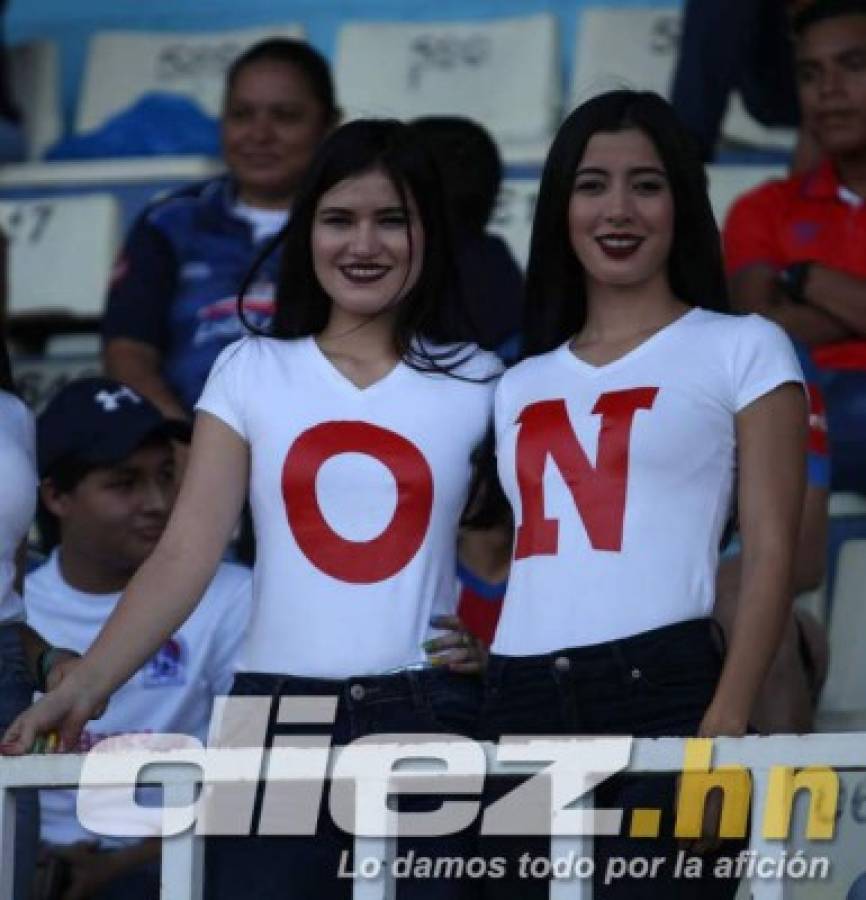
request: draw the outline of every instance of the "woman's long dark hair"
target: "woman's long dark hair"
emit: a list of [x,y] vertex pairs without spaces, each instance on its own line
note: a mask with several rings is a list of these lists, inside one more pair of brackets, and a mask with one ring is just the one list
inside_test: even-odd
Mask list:
[[588,310],[584,271],[571,245],[567,225],[568,210],[576,171],[591,137],[597,133],[609,133],[638,128],[654,143],[670,183],[674,207],[674,235],[668,263],[669,284],[674,295],[687,304],[725,312],[729,307],[719,234],[708,196],[706,174],[696,145],[678,120],[670,104],[654,93],[622,90],[605,93],[582,104],[562,124],[550,150],[543,171],[533,226],[527,272],[525,314],[525,356],[551,351],[583,328]]
[[[417,282],[395,306],[394,339],[396,353],[409,364],[424,370],[450,371],[468,356],[465,343],[477,333],[462,304],[451,233],[443,200],[444,194],[437,167],[421,136],[412,127],[394,120],[366,120],[356,120],[337,129],[323,142],[295,198],[290,219],[283,231],[266,247],[245,280],[238,299],[238,314],[252,332],[283,338],[297,338],[321,333],[329,319],[332,301],[320,285],[314,270],[310,239],[318,203],[323,194],[343,180],[376,170],[384,172],[393,184],[406,215],[411,254],[419,251],[411,245],[408,196],[414,198],[423,230],[423,262]],[[243,298],[264,259],[281,246],[281,256],[274,316],[269,330],[261,333],[244,319]],[[430,344],[451,345],[434,351]]]

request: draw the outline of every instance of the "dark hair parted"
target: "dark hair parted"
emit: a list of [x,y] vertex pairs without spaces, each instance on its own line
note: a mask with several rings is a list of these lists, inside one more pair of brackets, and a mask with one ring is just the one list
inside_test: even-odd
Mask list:
[[[341,181],[373,171],[381,171],[392,181],[406,215],[410,254],[424,252],[418,280],[395,307],[394,338],[396,352],[405,362],[417,368],[448,371],[466,358],[464,342],[473,338],[476,332],[461,301],[452,237],[444,204],[443,191],[437,167],[423,140],[413,127],[394,120],[361,119],[338,128],[323,142],[297,193],[289,223],[262,254],[246,278],[238,300],[239,314],[251,332],[282,338],[299,338],[321,333],[329,321],[332,300],[316,278],[310,241],[320,197]],[[243,296],[263,259],[282,243],[274,316],[268,332],[257,331],[243,318]],[[412,247],[408,197],[414,198],[423,232],[423,248]],[[431,343],[453,345],[433,351]]]
[[253,45],[236,58],[227,70],[225,97],[227,101],[240,74],[246,67],[262,62],[273,62],[291,66],[298,70],[306,80],[312,93],[321,107],[325,122],[330,125],[339,119],[339,109],[336,104],[334,87],[328,62],[314,47],[305,41],[289,38],[269,38]]
[[584,271],[569,241],[568,210],[577,168],[593,135],[637,128],[652,141],[664,167],[672,193],[674,209],[674,235],[668,263],[668,278],[673,294],[687,304],[719,311],[728,311],[728,298],[719,234],[708,196],[706,175],[697,146],[677,118],[670,104],[654,93],[621,90],[604,93],[582,104],[562,123],[544,165],[533,225],[526,281],[525,322],[525,356],[550,351],[581,330],[586,321],[587,301]]
[[800,37],[806,29],[819,22],[828,19],[853,15],[866,15],[866,0],[800,0],[791,4],[790,19],[792,32],[796,38]]

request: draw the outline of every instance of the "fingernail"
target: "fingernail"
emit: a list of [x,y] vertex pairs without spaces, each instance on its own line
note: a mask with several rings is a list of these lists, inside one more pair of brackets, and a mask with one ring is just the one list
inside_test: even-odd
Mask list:
[[46,753],[52,753],[57,752],[59,744],[59,736],[57,732],[52,732],[47,736],[46,747]]
[[34,754],[40,754],[44,753],[45,745],[45,737],[40,736],[35,739],[32,747],[30,752]]
[[431,666],[441,666],[447,663],[447,658],[444,656],[438,656],[432,655],[428,657]]
[[436,639],[429,639],[421,645],[425,652],[430,652],[434,648]]

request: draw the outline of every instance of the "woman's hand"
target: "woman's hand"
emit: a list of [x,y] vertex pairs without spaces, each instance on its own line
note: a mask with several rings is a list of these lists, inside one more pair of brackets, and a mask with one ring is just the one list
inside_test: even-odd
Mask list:
[[58,685],[27,710],[16,718],[6,731],[0,744],[0,755],[22,755],[32,751],[38,740],[59,732],[60,750],[78,747],[80,735],[87,721],[99,717],[104,711],[107,699],[77,677],[75,672],[67,671]]
[[486,646],[469,632],[458,616],[437,616],[432,618],[430,624],[434,627],[446,630],[448,632],[425,643],[424,648],[432,664],[445,667],[454,672],[466,674],[479,673],[486,665],[488,650]]

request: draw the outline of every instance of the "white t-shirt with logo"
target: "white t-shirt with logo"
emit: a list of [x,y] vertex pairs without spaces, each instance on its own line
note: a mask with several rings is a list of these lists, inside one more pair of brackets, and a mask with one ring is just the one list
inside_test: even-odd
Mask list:
[[[235,659],[247,625],[251,604],[251,579],[249,571],[241,566],[221,564],[197,608],[180,628],[139,671],[113,693],[103,716],[88,723],[82,735],[79,750],[83,753],[108,736],[148,734],[185,734],[206,742],[214,697],[228,694],[233,680]],[[56,549],[45,564],[25,578],[25,603],[28,624],[53,645],[84,653],[92,644],[120,597],[120,593],[90,594],[73,589],[62,577]],[[80,825],[76,812],[76,792],[72,790],[41,791],[41,839],[58,845],[95,838]],[[155,796],[155,788],[139,790],[142,802]],[[110,809],[113,791],[106,790],[100,804]],[[100,836],[99,840],[107,847],[125,842]],[[137,822],[153,821],[153,815],[145,811]]]
[[782,383],[803,381],[793,346],[780,328],[758,316],[730,316],[695,308],[632,351],[605,366],[593,366],[576,358],[566,345],[517,365],[502,378],[495,399],[498,466],[502,483],[514,511],[516,531],[511,572],[492,651],[506,655],[529,655],[609,641],[711,613],[720,537],[731,509],[736,463],[735,414]]
[[23,619],[23,603],[14,588],[16,553],[30,526],[36,509],[37,491],[37,477],[35,455],[34,423],[31,413],[17,397],[0,389],[0,503],[0,626]]
[[419,372],[403,362],[370,387],[359,389],[330,363],[312,338],[289,340],[251,337],[226,348],[216,362],[196,408],[217,416],[247,441],[251,449],[250,498],[257,539],[253,619],[240,659],[241,670],[336,678],[383,672],[425,663],[422,643],[431,636],[430,616],[454,612],[455,535],[471,481],[471,453],[482,440],[491,419],[493,390],[502,366],[493,354],[470,348],[471,355],[454,371],[463,378]]

